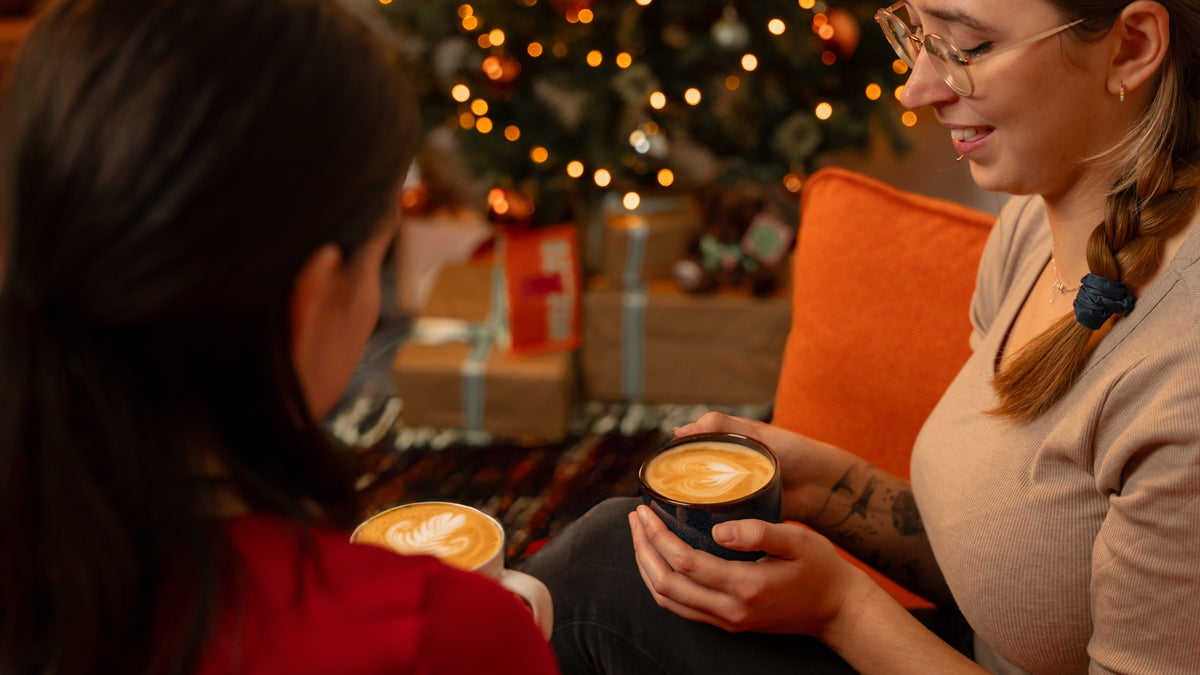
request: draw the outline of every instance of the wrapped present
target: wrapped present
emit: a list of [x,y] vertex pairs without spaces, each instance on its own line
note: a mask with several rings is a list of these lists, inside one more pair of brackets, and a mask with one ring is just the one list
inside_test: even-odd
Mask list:
[[610,214],[604,220],[603,252],[600,272],[606,277],[627,286],[646,279],[669,278],[673,275],[672,267],[699,235],[702,228],[703,217],[693,201],[685,199],[672,199],[665,202],[648,200],[637,212]]
[[502,345],[501,335],[506,331],[497,311],[503,307],[503,267],[493,264],[444,265],[420,318],[415,323],[411,336],[399,347],[392,367],[397,393],[403,402],[401,417],[406,425],[485,431],[497,437],[555,439],[564,436],[574,396],[574,351],[564,349],[525,356],[514,356]]
[[476,250],[492,237],[492,229],[479,211],[462,208],[443,208],[430,213],[408,213],[401,222],[394,248],[397,302],[399,311],[411,317],[419,314],[428,298],[441,267],[447,264],[459,264],[468,261]]
[[584,337],[582,350],[582,371],[586,397],[603,400],[628,400],[652,403],[758,404],[772,402],[790,320],[790,300],[784,292],[765,298],[752,297],[746,289],[725,289],[706,295],[687,294],[672,280],[652,280],[641,287],[622,288],[607,279],[593,279],[584,294]]

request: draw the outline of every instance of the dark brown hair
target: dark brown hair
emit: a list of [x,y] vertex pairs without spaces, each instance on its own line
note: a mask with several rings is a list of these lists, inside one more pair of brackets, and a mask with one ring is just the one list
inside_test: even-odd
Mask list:
[[[253,508],[305,523],[319,517],[346,526],[353,516],[353,492],[339,450],[306,406],[290,357],[287,313],[293,281],[313,250],[331,242],[351,256],[376,232],[413,155],[418,123],[401,70],[384,36],[332,0],[61,0],[44,9],[16,63],[0,135],[0,234],[7,256],[0,296],[0,542],[0,672],[187,672],[203,649],[227,559],[214,503],[219,485]],[[204,474],[211,458],[223,469],[220,478]]]
[[[1087,257],[1090,272],[1136,287],[1150,277],[1160,266],[1163,240],[1184,225],[1200,203],[1200,86],[1200,4],[1190,0],[1158,0],[1170,13],[1169,50],[1160,69],[1153,98],[1124,138],[1096,161],[1116,167],[1119,178],[1109,192],[1103,221],[1092,231],[1088,244]],[[1025,346],[995,377],[995,386],[1001,400],[997,413],[1018,420],[1034,420],[1060,399],[1077,379],[1094,345],[1094,332],[1067,315]],[[1088,17],[1075,31],[1081,38],[1105,34],[1129,0],[1047,0],[1060,9],[1065,17]]]

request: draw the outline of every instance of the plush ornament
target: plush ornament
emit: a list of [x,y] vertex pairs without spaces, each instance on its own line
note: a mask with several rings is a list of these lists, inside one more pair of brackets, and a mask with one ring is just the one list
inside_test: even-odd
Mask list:
[[712,188],[697,196],[705,221],[704,230],[689,247],[686,254],[672,266],[675,279],[686,291],[697,293],[709,292],[721,287],[746,287],[756,298],[772,294],[777,289],[784,264],[794,239],[794,231],[779,217],[774,215],[766,189],[756,185],[743,185],[724,190]]

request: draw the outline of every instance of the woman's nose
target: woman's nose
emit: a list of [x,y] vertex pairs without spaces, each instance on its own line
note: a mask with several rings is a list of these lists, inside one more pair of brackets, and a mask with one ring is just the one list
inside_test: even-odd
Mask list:
[[931,61],[928,51],[923,49],[918,54],[907,81],[903,89],[899,100],[904,107],[910,110],[916,110],[927,107],[935,107],[953,102],[959,96],[938,73]]

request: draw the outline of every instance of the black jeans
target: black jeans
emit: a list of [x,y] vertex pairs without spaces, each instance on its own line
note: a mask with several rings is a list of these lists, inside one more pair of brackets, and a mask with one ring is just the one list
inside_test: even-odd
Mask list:
[[[529,559],[522,569],[546,582],[553,597],[555,617],[552,644],[564,674],[612,673],[616,674],[781,673],[847,674],[856,672],[823,643],[811,637],[754,633],[729,633],[717,627],[685,619],[656,605],[637,571],[627,517],[641,500],[617,497],[595,507]],[[917,613],[922,622],[956,646],[970,644],[970,630],[957,612],[932,611]]]

